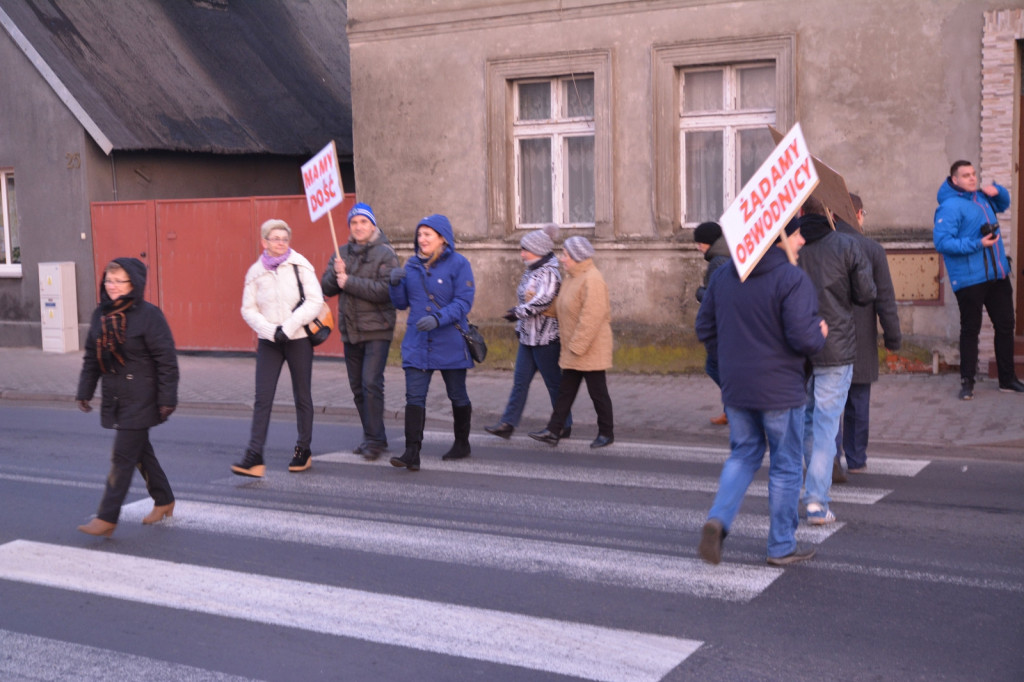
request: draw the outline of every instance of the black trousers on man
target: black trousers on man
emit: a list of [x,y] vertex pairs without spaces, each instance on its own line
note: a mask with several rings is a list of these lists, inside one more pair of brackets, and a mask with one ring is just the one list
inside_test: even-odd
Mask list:
[[1007,277],[999,280],[990,280],[955,291],[960,313],[960,373],[962,379],[968,379],[973,382],[977,371],[979,348],[979,336],[982,323],[982,309],[986,309],[994,329],[994,347],[1000,387],[1009,386],[1017,380],[1014,365],[1014,334],[1015,320],[1011,280]]

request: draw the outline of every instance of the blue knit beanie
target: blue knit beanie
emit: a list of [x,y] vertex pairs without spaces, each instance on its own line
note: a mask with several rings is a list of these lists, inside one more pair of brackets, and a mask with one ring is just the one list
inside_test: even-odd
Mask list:
[[377,223],[374,214],[370,205],[361,202],[355,204],[348,214],[348,221],[350,224],[354,216],[360,215],[364,216],[370,220],[376,227]]

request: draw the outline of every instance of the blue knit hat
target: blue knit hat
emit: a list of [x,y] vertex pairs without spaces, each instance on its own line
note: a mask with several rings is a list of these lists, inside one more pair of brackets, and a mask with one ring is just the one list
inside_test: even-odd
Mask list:
[[376,227],[377,223],[373,211],[370,205],[361,202],[355,204],[348,214],[348,221],[350,224],[354,216],[360,215],[364,216],[370,220]]

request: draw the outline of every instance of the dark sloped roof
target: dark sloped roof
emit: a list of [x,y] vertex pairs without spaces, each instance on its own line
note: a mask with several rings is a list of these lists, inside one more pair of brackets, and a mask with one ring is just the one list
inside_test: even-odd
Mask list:
[[226,153],[312,154],[334,139],[341,157],[353,154],[346,0],[0,0],[0,21],[107,154],[113,150],[157,150]]

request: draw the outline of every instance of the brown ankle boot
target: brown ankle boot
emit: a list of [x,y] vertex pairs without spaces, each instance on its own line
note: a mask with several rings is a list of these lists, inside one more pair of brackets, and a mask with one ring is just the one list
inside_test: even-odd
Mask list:
[[98,518],[94,518],[87,524],[78,526],[78,530],[84,533],[95,536],[103,536],[110,537],[115,529],[117,524],[104,521]]
[[162,505],[164,506],[155,505],[152,511],[142,519],[142,524],[147,525],[151,525],[156,523],[167,517],[172,517],[175,504],[176,503],[172,502],[168,505]]

